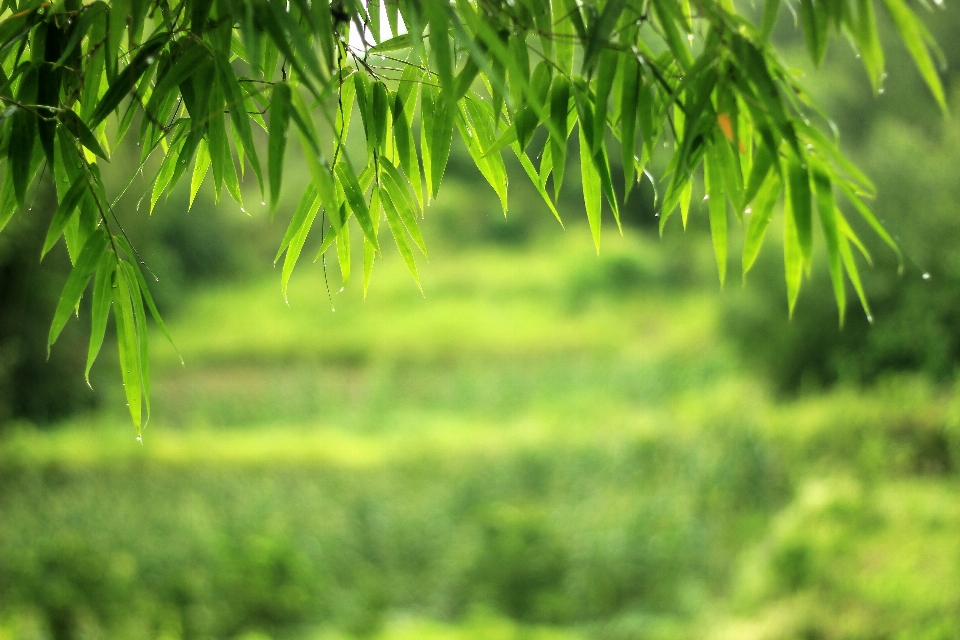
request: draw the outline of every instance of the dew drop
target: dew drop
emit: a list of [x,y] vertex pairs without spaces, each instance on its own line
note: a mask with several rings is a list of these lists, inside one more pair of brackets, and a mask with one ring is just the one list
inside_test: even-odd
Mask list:
[[812,144],[808,143],[806,146],[806,149],[809,150],[813,150],[813,148],[814,148]]
[[142,436],[137,435],[139,436],[136,437],[136,441],[142,444]]
[[704,194],[703,201],[705,202],[709,200],[709,194],[705,195]]
[[882,87],[881,86],[878,90],[878,94],[883,94],[885,93],[885,89]]
[[922,277],[922,279],[926,281],[930,280],[931,276],[929,272],[924,272],[921,277]]
[[752,214],[752,208],[750,207],[746,207],[744,211],[745,216],[746,215],[748,215]]
[[266,204],[266,202],[265,201],[261,201],[261,206],[265,206]]
[[241,207],[240,209],[241,213],[247,213],[244,207]]
[[653,215],[657,218],[661,217],[660,216],[660,213],[658,212]]
[[869,314],[868,313],[867,318],[868,323],[872,324],[874,323],[874,319],[872,315],[873,314]]
[[339,291],[339,292],[343,292],[345,288],[343,287],[341,287]]
[[155,60],[156,59],[152,56],[148,56],[145,61],[148,65],[153,64],[153,63]]
[[691,33],[692,34],[688,34],[687,37],[688,41],[692,43],[694,39],[694,35]]
[[331,306],[331,311],[334,312],[336,312],[336,309],[332,307]]
[[27,210],[32,211],[33,207],[31,206],[27,208],[29,209]]

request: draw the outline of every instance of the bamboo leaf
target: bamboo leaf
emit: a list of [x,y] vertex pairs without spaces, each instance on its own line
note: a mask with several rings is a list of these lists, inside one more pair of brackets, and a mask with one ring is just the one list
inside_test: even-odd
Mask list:
[[41,253],[41,259],[46,255],[59,239],[87,189],[87,176],[81,171],[62,198],[49,226]]
[[839,213],[836,207],[830,177],[821,169],[816,169],[812,173],[817,202],[817,207],[827,249],[827,255],[832,284],[839,314],[840,325],[843,326],[846,304],[842,262],[839,245],[839,232],[836,217]]
[[130,414],[139,437],[143,424],[142,416],[143,404],[143,385],[141,355],[138,330],[133,308],[133,284],[124,268],[119,268],[115,271],[116,277],[116,286],[113,290],[113,300],[114,316],[117,329],[117,337],[120,363],[124,390]]
[[761,186],[747,211],[748,220],[742,260],[742,271],[744,279],[754,264],[759,252],[775,206],[779,198],[781,189],[780,180],[776,173],[768,174],[768,177]]
[[284,300],[288,300],[287,292],[289,280],[307,237],[311,229],[317,213],[322,203],[318,191],[311,185],[304,194],[289,226],[282,247],[287,250],[282,269],[281,280],[281,288]]
[[550,113],[554,126],[555,131],[562,135],[551,135],[550,140],[553,168],[553,181],[555,197],[559,197],[559,192],[563,181],[566,158],[567,144],[566,132],[568,131],[569,102],[570,98],[570,84],[566,77],[558,75],[552,87]]
[[620,137],[625,189],[624,200],[628,198],[637,178],[635,153],[637,117],[640,85],[640,67],[639,62],[635,56],[627,54],[623,56],[623,78],[620,96],[621,100],[620,109]]
[[109,312],[112,301],[112,281],[117,262],[116,255],[109,249],[102,254],[97,268],[93,293],[91,315],[91,331],[84,376],[88,386],[92,389],[89,378],[89,374],[102,346],[107,326]]
[[804,258],[797,231],[794,212],[794,201],[788,185],[787,196],[784,200],[784,262],[786,286],[787,290],[789,316],[792,317],[799,294],[804,266]]
[[932,38],[924,26],[903,0],[883,0],[906,46],[935,99],[945,115],[949,113],[941,81],[927,47],[927,42],[932,42]]
[[812,259],[812,202],[810,186],[810,177],[807,167],[795,161],[791,161],[788,166],[789,194],[792,205],[790,209],[802,258],[805,266],[810,266]]
[[388,159],[381,158],[381,186],[386,189],[394,207],[401,219],[409,234],[423,254],[427,257],[427,248],[416,220],[416,212],[414,202],[407,189],[406,184],[397,170]]
[[580,147],[580,155],[581,179],[584,202],[591,231],[598,254],[600,246],[601,212],[601,192],[600,177],[590,153],[590,144],[581,126],[579,135]]
[[208,171],[211,161],[206,140],[201,140],[198,147],[194,169],[191,181],[190,193],[190,197],[188,209],[192,209],[193,204],[200,187]]
[[395,205],[388,193],[382,192],[380,197],[389,227],[405,264],[413,277],[418,287],[422,290],[418,275],[413,253],[405,236],[403,226]]
[[412,48],[412,41],[409,33],[404,33],[379,43],[368,50],[369,54],[376,54],[387,53]]
[[68,109],[62,109],[58,115],[61,125],[85,147],[93,153],[103,159],[108,160],[107,154],[104,151],[93,133],[80,118],[76,113]]
[[[142,75],[155,63],[158,52],[167,42],[168,34],[160,33],[142,45],[131,62],[111,83],[92,114],[88,121],[91,127],[95,127],[107,117],[133,89]],[[111,16],[117,7],[115,6],[111,8]]]
[[48,356],[51,346],[55,343],[71,314],[77,306],[90,278],[96,269],[109,240],[108,234],[103,230],[97,230],[87,239],[66,282],[55,312],[48,336]]
[[270,186],[271,212],[275,211],[279,199],[283,168],[283,161],[286,145],[290,113],[290,87],[285,83],[281,83],[274,86],[270,108],[270,117],[268,159],[268,170]]
[[346,161],[342,160],[335,166],[335,173],[343,190],[347,203],[359,222],[365,236],[375,247],[379,254],[380,248],[366,202],[363,196],[363,192],[352,169]]
[[704,179],[707,193],[711,234],[721,287],[725,280],[728,259],[727,218],[727,207],[722,175],[721,159],[717,158],[715,151],[711,150],[704,155]]

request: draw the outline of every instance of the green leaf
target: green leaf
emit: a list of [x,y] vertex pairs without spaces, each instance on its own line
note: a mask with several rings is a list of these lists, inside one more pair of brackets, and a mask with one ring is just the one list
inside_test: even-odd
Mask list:
[[[183,359],[178,350],[170,332],[165,324],[153,299],[146,281],[137,263],[136,254],[126,238],[121,235],[114,240],[118,243],[132,260],[127,264],[129,272],[135,277],[139,290],[140,297],[145,301],[150,313],[158,327],[176,352],[182,365]],[[144,327],[145,325],[145,317],[141,306],[141,315],[144,319]]]
[[393,201],[388,193],[381,192],[380,198],[385,212],[387,221],[400,253],[403,260],[418,286],[422,291],[412,250],[405,236],[403,226],[399,214]]
[[623,56],[623,80],[620,95],[621,100],[620,109],[620,137],[625,186],[624,201],[628,198],[633,186],[637,180],[635,153],[637,117],[640,85],[640,67],[639,62],[635,56],[628,54]]
[[450,48],[449,19],[447,8],[447,3],[433,2],[424,2],[423,6],[426,11],[430,31],[429,38],[431,51],[444,95],[448,100],[453,98],[455,89],[453,73],[453,65]]
[[192,208],[195,198],[211,164],[211,160],[206,140],[201,140],[198,147],[194,169],[191,181],[190,194],[190,198],[188,210]]
[[784,200],[784,263],[789,315],[791,319],[799,294],[804,266],[804,258],[797,231],[794,212],[794,202],[788,189],[788,195]]
[[927,42],[934,42],[924,26],[903,0],[883,0],[906,46],[935,99],[945,115],[949,113],[942,85],[927,46]]
[[414,137],[402,98],[401,94],[398,90],[395,98],[393,110],[393,133],[400,166],[413,188],[420,207],[423,207],[422,185],[418,158],[417,157]]
[[282,268],[281,283],[282,292],[285,302],[287,298],[287,292],[288,282],[316,216],[321,204],[321,200],[317,190],[312,184],[305,192],[287,230],[286,234],[281,245],[281,252],[286,248],[286,254]]
[[[593,138],[590,151],[595,155],[603,145],[607,122],[607,115],[609,99],[620,56],[615,49],[604,49],[600,55],[597,72],[593,120]],[[608,5],[613,4],[612,0]]]
[[381,251],[366,202],[363,196],[363,192],[352,169],[345,160],[340,160],[335,167],[335,173],[343,190],[347,202],[357,219],[365,236],[372,243],[379,253]]
[[839,214],[834,199],[830,177],[821,169],[817,169],[812,172],[817,201],[817,207],[827,249],[827,258],[841,325],[843,325],[846,302],[843,276],[842,259],[839,246],[839,233],[836,218]]
[[760,188],[750,207],[746,211],[748,221],[743,250],[742,265],[742,270],[744,278],[754,264],[758,255],[775,206],[780,196],[781,186],[780,180],[777,173],[770,174]]
[[92,389],[89,378],[89,374],[102,346],[107,326],[109,312],[112,301],[112,281],[117,262],[116,254],[108,249],[102,254],[97,268],[93,293],[91,315],[91,330],[84,376],[88,386]]
[[551,93],[550,117],[553,122],[555,131],[560,132],[561,136],[551,135],[550,140],[553,168],[553,181],[555,197],[559,197],[559,192],[563,181],[566,158],[567,144],[566,132],[568,131],[569,102],[570,98],[570,84],[566,77],[558,76],[554,82]]
[[150,202],[150,213],[152,214],[156,204],[162,194],[166,189],[176,169],[177,162],[180,158],[181,145],[170,146],[165,156],[154,182]]
[[55,312],[48,336],[47,348],[49,356],[50,347],[55,343],[71,314],[77,306],[90,278],[93,274],[109,241],[109,235],[102,229],[93,233],[86,241],[66,282]]
[[[336,238],[338,264],[341,272],[342,285],[345,287],[348,283],[351,275],[351,255],[350,226],[345,218],[344,221],[338,230]],[[371,205],[371,209],[380,205],[372,200]]]
[[381,186],[386,189],[394,207],[404,224],[408,232],[422,253],[427,256],[426,246],[420,230],[416,221],[416,212],[414,202],[410,195],[405,182],[395,167],[385,158],[381,158],[380,162],[381,170]]
[[139,435],[143,426],[143,400],[144,380],[143,376],[145,363],[141,359],[142,347],[138,325],[134,310],[134,296],[139,295],[136,291],[136,286],[123,266],[123,260],[116,271],[116,285],[113,290],[113,304],[117,333],[119,356],[124,390],[130,414]]
[[484,177],[498,195],[504,215],[506,215],[508,198],[508,179],[502,156],[499,151],[484,151],[493,141],[493,113],[489,105],[473,96],[468,96],[461,106],[458,121],[462,137],[472,158]]
[[108,160],[107,156],[93,133],[80,118],[76,113],[68,109],[63,109],[58,114],[61,125],[85,147],[93,153],[103,159]]
[[[873,318],[865,292],[859,274],[855,259],[851,250],[847,236],[843,233],[838,236],[840,253],[847,274],[861,303],[863,309],[869,322],[873,323]],[[838,223],[844,222],[841,216],[837,218]]]
[[405,33],[384,41],[370,48],[367,53],[374,54],[380,54],[412,48],[412,41],[409,33]]
[[[111,83],[88,121],[91,127],[95,127],[107,117],[133,89],[142,75],[154,64],[157,54],[166,43],[170,34],[160,33],[142,45],[131,62]],[[112,16],[116,6],[110,8]]]
[[[215,59],[226,101],[226,105],[230,113],[232,126],[239,136],[244,154],[249,161],[257,178],[261,194],[265,193],[261,170],[250,126],[250,118],[246,112],[244,105],[244,95],[234,72],[229,63],[222,54],[217,54]],[[239,192],[239,185],[236,190]]]
[[882,87],[884,72],[884,54],[880,43],[878,34],[873,0],[857,0],[857,12],[859,19],[853,30],[854,36],[874,92],[879,92]]
[[47,232],[41,254],[41,260],[56,243],[80,202],[81,198],[87,190],[87,175],[80,171],[68,190],[61,199]]
[[807,167],[796,161],[790,161],[788,168],[788,190],[791,203],[790,209],[797,238],[804,265],[809,266],[812,260],[812,201],[810,187],[810,179]]
[[388,111],[387,91],[385,85],[381,82],[377,82],[373,84],[371,109],[373,117],[373,124],[375,145],[381,154],[384,153],[386,138],[386,130],[388,119],[387,109]]
[[625,0],[607,0],[600,17],[590,24],[586,40],[583,46],[584,52],[583,56],[582,73],[587,76],[591,75],[595,65],[605,52],[609,52],[608,46],[614,29],[620,16],[627,4]]
[[527,155],[520,149],[519,145],[515,143],[512,147],[533,185],[541,196],[543,200],[562,227],[563,225],[560,215],[545,189],[542,182],[539,178],[538,173]]
[[717,158],[715,150],[711,149],[704,155],[704,180],[707,193],[711,234],[721,287],[725,280],[728,258],[727,207],[722,176],[721,160]]
[[[782,0],[765,0],[761,26],[761,36],[764,40],[768,39],[777,21]],[[865,0],[868,2],[872,2],[872,0]]]
[[821,64],[825,55],[828,42],[829,14],[822,5],[819,9],[814,7],[814,0],[800,0],[800,20],[807,47],[811,58],[817,66]]
[[601,192],[600,177],[590,153],[590,144],[585,135],[583,128],[581,126],[579,135],[580,145],[580,154],[581,178],[584,201],[589,224],[596,248],[599,256],[600,244],[601,212]]
[[270,109],[270,114],[268,166],[271,202],[271,212],[275,211],[279,199],[283,168],[283,161],[286,145],[290,113],[290,87],[285,82],[274,85]]

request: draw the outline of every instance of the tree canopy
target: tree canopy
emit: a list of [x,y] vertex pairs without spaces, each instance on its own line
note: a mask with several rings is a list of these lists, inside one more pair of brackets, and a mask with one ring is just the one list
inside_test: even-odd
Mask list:
[[[138,433],[150,414],[147,316],[167,332],[149,291],[150,274],[112,210],[142,168],[156,168],[148,209],[189,174],[191,201],[210,170],[218,199],[223,189],[242,206],[241,178],[249,166],[263,199],[277,208],[290,132],[296,133],[311,178],[278,249],[283,292],[311,230],[322,235],[318,257],[332,250],[348,278],[352,233],[362,235],[364,288],[385,238],[379,232],[383,220],[413,278],[417,278],[415,252],[427,252],[417,219],[438,192],[455,134],[460,136],[474,162],[508,211],[506,153],[514,154],[554,216],[575,128],[585,211],[599,250],[602,202],[620,225],[619,193],[624,199],[642,178],[656,187],[661,229],[676,210],[686,226],[695,182],[702,178],[720,281],[725,280],[731,220],[743,230],[743,274],[752,267],[772,219],[782,214],[785,275],[791,311],[812,264],[815,229],[819,225],[842,323],[848,280],[869,317],[855,254],[871,259],[847,217],[856,214],[896,252],[897,246],[864,203],[876,191],[868,178],[840,153],[834,128],[768,39],[782,10],[792,11],[814,64],[823,62],[831,36],[840,34],[856,49],[875,92],[883,92],[884,61],[873,0],[769,0],[760,7],[739,7],[729,0],[119,0],[84,3],[80,0],[4,0],[0,17],[0,155],[5,161],[0,199],[0,230],[25,205],[30,185],[48,176],[55,186],[58,204],[42,245],[44,255],[63,237],[73,265],[50,326],[48,345],[52,345],[92,284],[87,374],[98,355],[113,311],[126,398]],[[881,1],[938,105],[947,109],[937,67],[938,49],[925,27],[904,0]],[[124,184],[105,184],[100,168],[128,135],[138,140],[141,161]],[[364,133],[365,153],[348,152],[345,143],[351,124]],[[651,160],[661,144],[670,158],[663,175],[652,175]],[[622,158],[625,184],[614,184],[610,157]]]

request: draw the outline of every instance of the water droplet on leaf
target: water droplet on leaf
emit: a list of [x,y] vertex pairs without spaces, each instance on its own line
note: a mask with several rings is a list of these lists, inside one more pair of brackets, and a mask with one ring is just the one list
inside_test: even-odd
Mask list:
[[931,276],[929,272],[924,272],[921,277],[924,281],[930,280]]

